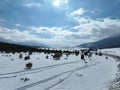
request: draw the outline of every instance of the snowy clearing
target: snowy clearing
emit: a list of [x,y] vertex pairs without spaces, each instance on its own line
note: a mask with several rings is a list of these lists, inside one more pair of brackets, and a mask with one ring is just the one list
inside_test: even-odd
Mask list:
[[[109,86],[113,81],[116,77],[116,73],[118,72],[118,67],[119,62],[116,62],[114,58],[110,57],[109,57],[106,59],[104,55],[100,56],[96,55],[92,55],[92,57],[88,58],[89,57],[85,57],[85,61],[80,59],[80,55],[77,56],[72,54],[67,57],[65,56],[67,55],[63,55],[60,60],[53,60],[52,55],[52,54],[47,55],[50,57],[47,60],[46,57],[47,54],[41,53],[33,53],[30,57],[32,58],[29,60],[25,60],[22,58],[21,60],[19,57],[19,53],[12,54],[12,53],[7,54],[5,53],[0,53],[0,90],[108,90],[110,86]],[[26,68],[25,66],[27,62],[31,62],[33,65],[31,69],[24,69]],[[116,49],[110,50],[108,49],[107,51],[103,50],[104,52],[115,52],[114,54],[119,53],[114,51],[116,51]],[[22,53],[23,55],[23,57],[25,57],[27,53]],[[25,78],[27,78],[26,81],[25,80],[24,82]],[[86,61],[87,63],[84,62]]]

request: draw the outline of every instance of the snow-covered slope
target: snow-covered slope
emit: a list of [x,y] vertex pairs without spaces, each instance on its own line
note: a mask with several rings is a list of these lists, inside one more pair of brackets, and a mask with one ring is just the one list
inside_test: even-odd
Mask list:
[[[113,58],[109,57],[108,59],[105,59],[105,56],[99,56],[93,55],[91,58],[85,57],[85,61],[86,59],[87,63],[80,59],[80,54],[79,56],[71,55],[66,59],[66,55],[62,55],[64,56],[59,60],[53,60],[51,54],[50,54],[48,59],[46,59],[46,54],[42,53],[33,53],[30,57],[32,58],[29,60],[19,59],[19,53],[12,54],[0,53],[0,90],[108,90],[108,88],[110,81],[112,81],[116,76],[118,62],[116,62]],[[25,69],[25,64],[29,62],[31,62],[34,64],[33,65],[32,69],[28,70]],[[26,76],[29,80],[25,82],[23,82],[25,81],[20,79],[26,79]],[[27,53],[22,53],[23,55],[23,57],[27,55]]]
[[108,48],[116,48],[120,47],[120,33],[116,33],[118,34],[115,34],[106,38],[105,38],[101,40],[95,41],[97,42],[92,42],[79,45],[76,47],[87,48],[103,48],[101,49]]
[[120,48],[112,48],[110,49],[102,49],[101,51],[104,53],[115,55],[120,56]]

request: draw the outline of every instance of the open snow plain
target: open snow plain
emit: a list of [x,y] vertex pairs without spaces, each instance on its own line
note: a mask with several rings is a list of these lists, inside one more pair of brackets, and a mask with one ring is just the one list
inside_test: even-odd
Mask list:
[[[5,53],[0,53],[0,90],[120,90],[120,89],[111,89],[110,86],[111,84],[117,76],[116,75],[117,71],[118,73],[118,66],[119,62],[114,59],[116,58],[110,57],[108,56],[107,60],[105,55],[100,56],[93,54],[92,57],[88,58],[86,55],[85,60],[85,61],[80,58],[81,55],[80,54],[77,56],[72,54],[67,57],[64,53],[60,60],[54,60],[53,61],[52,54],[50,54],[48,55],[48,59],[46,59],[47,54],[41,53],[32,53],[29,60],[24,60],[24,58],[19,58],[19,53],[12,54],[12,53],[7,54]],[[118,55],[118,50],[116,53],[116,49],[108,49],[106,50],[100,51],[105,52],[113,52],[112,55],[115,51],[115,54]],[[26,69],[26,63],[27,63],[30,62],[32,63],[32,68],[30,69]],[[24,57],[28,54],[26,53],[22,53],[23,57]],[[30,80],[25,81],[24,79],[26,78]],[[86,61],[87,63],[84,62]]]

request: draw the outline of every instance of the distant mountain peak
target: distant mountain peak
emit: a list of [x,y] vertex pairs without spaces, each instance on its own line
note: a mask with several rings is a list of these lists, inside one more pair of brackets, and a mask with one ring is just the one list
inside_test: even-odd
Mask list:
[[109,37],[95,42],[87,43],[76,46],[76,47],[85,48],[102,48],[100,49],[105,48],[115,48],[120,47],[120,33],[119,33],[112,35]]

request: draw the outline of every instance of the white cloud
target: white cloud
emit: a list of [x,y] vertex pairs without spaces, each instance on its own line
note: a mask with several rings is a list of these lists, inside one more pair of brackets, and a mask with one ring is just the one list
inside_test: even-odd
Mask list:
[[20,27],[22,25],[18,24],[15,24],[15,26]]
[[69,18],[70,18],[74,21],[78,23],[78,25],[72,27],[71,29],[75,30],[79,30],[78,31],[75,35],[75,32],[71,37],[73,36],[75,40],[77,38],[84,39],[84,41],[80,43],[85,43],[87,40],[87,42],[91,41],[90,42],[102,39],[110,36],[116,33],[120,33],[120,20],[118,19],[113,19],[106,17],[108,18],[97,19],[93,19],[89,17],[87,17],[82,14],[86,13],[83,11],[84,9],[79,10],[81,11],[81,13],[80,14],[76,14],[78,13],[79,9],[77,10],[72,12],[68,14]]
[[68,30],[61,27],[30,27],[31,29],[30,28],[31,32],[30,30],[31,33],[35,33],[39,35],[42,35],[40,34],[45,35],[52,35],[50,37],[52,38],[46,38],[48,39],[44,38],[41,38],[45,41],[47,41],[45,43],[49,45],[56,46],[62,46],[60,47],[64,46],[68,46],[69,45],[70,47],[71,44],[69,43],[71,43],[69,39],[65,37],[70,35],[73,33]]
[[29,8],[36,7],[40,7],[41,5],[41,3],[35,2],[28,2],[24,4],[24,6]]
[[71,34],[71,32],[67,30],[62,28],[63,27],[30,27],[32,32],[41,33],[49,33],[50,35],[50,33],[54,35],[55,36],[65,36],[69,34]]
[[[47,45],[58,46],[62,47],[63,46],[73,46],[88,42],[91,42],[102,39],[116,33],[119,33],[120,31],[120,20],[118,19],[112,20],[114,19],[107,18],[103,18],[105,19],[98,19],[94,20],[92,19],[87,20],[90,22],[85,22],[80,24],[80,22],[78,22],[78,25],[73,27],[68,28],[67,26],[66,28],[60,27],[37,27],[31,26],[29,27],[25,30],[11,29],[3,27],[0,27],[0,37],[1,37],[7,40],[11,40],[15,42],[33,42],[42,43]],[[78,30],[75,32],[71,30],[73,30]],[[86,19],[85,17],[84,19]],[[80,19],[79,21],[81,21]]]
[[[70,41],[65,38],[66,35],[70,35],[71,32],[69,31],[67,31],[61,28],[57,27],[50,27],[52,28],[46,27],[29,27],[28,30],[23,31],[21,30],[15,29],[11,29],[3,27],[0,27],[0,37],[10,41],[19,42],[27,42],[25,43],[30,42],[34,42],[32,41],[39,43],[41,43],[54,46],[56,45],[57,46],[63,46],[66,44],[62,42],[65,42]],[[51,38],[45,38],[45,36],[44,37],[40,37],[40,35],[47,35],[46,34],[47,32],[49,36],[50,34],[54,36]],[[36,34],[33,34],[34,33]]]
[[90,22],[87,22],[80,24],[77,26],[73,27],[73,29],[75,29],[80,30],[78,31],[82,33],[80,34],[85,34],[87,37],[87,35],[91,35],[91,37],[96,37],[96,40],[102,39],[110,36],[113,34],[118,33],[120,32],[120,20],[116,20],[115,18],[115,20],[108,18],[103,18],[105,19],[97,20],[92,20],[94,19],[88,20]]
[[[69,13],[68,17],[72,20],[78,24],[76,26],[68,27],[42,27],[44,26],[38,27],[32,26],[28,26],[26,30],[22,31],[24,30],[12,29],[4,27],[0,27],[0,37],[1,37],[7,40],[11,40],[17,42],[33,42],[42,43],[47,45],[58,46],[62,47],[63,46],[73,46],[78,45],[84,43],[91,42],[105,38],[111,35],[116,33],[120,33],[120,20],[118,19],[105,18],[99,19],[93,19],[89,17],[84,17],[84,14],[88,11],[83,9],[79,9],[70,13]],[[16,24],[18,27],[19,25],[18,23],[18,25]]]
[[81,9],[78,9],[70,13],[69,12],[69,16],[74,17],[78,17],[82,15],[86,12],[83,8],[79,8]]
[[4,38],[4,39],[16,42],[23,42],[31,40],[35,37],[34,36],[29,34],[28,32],[24,31],[20,31],[17,29],[11,29],[3,27],[0,27],[0,37]]

